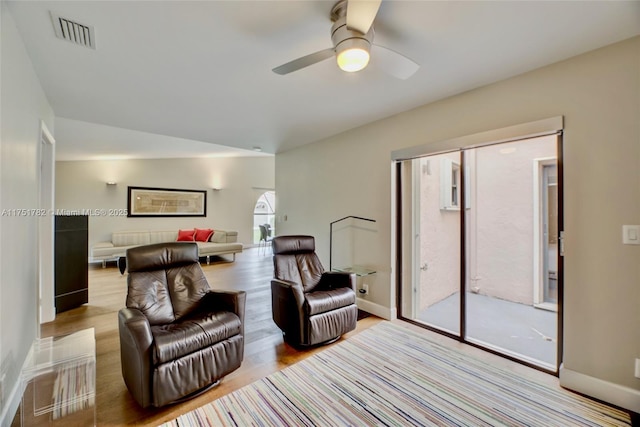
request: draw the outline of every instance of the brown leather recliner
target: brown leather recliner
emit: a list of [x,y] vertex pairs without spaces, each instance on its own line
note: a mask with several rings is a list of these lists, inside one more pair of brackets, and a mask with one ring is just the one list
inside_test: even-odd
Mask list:
[[127,307],[119,311],[119,326],[122,373],[126,385],[137,402],[143,407],[153,405],[158,407],[196,395],[217,384],[220,378],[240,367],[244,349],[244,315],[246,295],[244,291],[223,291],[211,290],[198,261],[198,249],[195,243],[162,243],[132,248],[127,251],[128,283]]
[[311,236],[279,236],[272,239],[274,270],[274,278],[271,282],[272,298],[272,312],[273,320],[283,332],[285,340],[292,344],[305,346],[331,342],[337,339],[343,334],[355,329],[357,320],[357,312],[355,288],[355,274],[332,272],[326,272],[315,252],[315,239]]

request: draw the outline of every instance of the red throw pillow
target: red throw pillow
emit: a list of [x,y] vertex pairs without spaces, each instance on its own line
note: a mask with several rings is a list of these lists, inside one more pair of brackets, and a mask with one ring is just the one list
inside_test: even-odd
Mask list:
[[212,229],[200,229],[196,228],[195,230],[194,239],[195,241],[206,242],[208,241],[214,232],[214,230]]
[[179,230],[178,233],[177,241],[194,241],[194,238],[195,230],[193,229],[189,230]]

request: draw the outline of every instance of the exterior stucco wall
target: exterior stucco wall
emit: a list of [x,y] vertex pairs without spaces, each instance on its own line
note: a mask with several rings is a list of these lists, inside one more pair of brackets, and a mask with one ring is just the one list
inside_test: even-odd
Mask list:
[[438,302],[459,291],[460,287],[460,210],[441,210],[440,205],[441,175],[442,160],[447,159],[460,163],[460,153],[449,153],[420,159],[420,165],[417,171],[420,181],[419,190],[420,200],[416,201],[419,205],[419,228],[420,232],[419,249],[420,286],[419,295],[419,309],[422,310]]
[[556,151],[555,137],[542,138],[476,149],[475,175],[471,180],[475,196],[470,209],[467,213],[470,240],[476,240],[470,245],[476,249],[468,254],[470,286],[479,288],[479,293],[511,301],[531,305],[533,301],[533,284],[534,194],[533,169],[534,159],[550,157],[555,157]]
[[[504,144],[489,146],[465,151],[465,162],[469,186],[466,214],[467,244],[468,289],[486,295],[529,305],[533,303],[534,178],[533,173],[534,159],[556,157],[555,136]],[[420,311],[460,290],[460,210],[442,210],[440,204],[442,159],[449,159],[460,164],[460,153],[449,153],[420,159],[419,175],[420,237]]]

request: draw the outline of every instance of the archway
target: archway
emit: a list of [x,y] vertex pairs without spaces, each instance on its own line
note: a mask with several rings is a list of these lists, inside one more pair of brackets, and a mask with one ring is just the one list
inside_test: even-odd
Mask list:
[[260,225],[268,225],[271,232],[271,236],[275,235],[275,208],[276,206],[275,191],[265,191],[258,199],[254,208],[253,235],[253,244],[259,244],[260,240]]

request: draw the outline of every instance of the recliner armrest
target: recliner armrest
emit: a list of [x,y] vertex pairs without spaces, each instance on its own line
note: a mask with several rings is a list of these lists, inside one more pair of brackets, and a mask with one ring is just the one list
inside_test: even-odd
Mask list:
[[320,281],[318,285],[318,289],[330,289],[346,287],[351,288],[355,293],[356,287],[356,276],[354,273],[338,272],[324,272],[321,277]]
[[285,280],[275,279],[271,279],[272,317],[274,321],[282,331],[292,336],[294,341],[299,342],[303,342],[304,338],[304,308],[305,296],[301,284]]
[[272,294],[284,296],[293,298],[298,308],[302,309],[305,300],[304,293],[303,289],[301,284],[290,281],[278,279],[272,279],[271,282]]
[[150,375],[152,371],[153,349],[153,338],[148,320],[140,310],[129,308],[123,308],[118,313],[121,359],[128,362],[121,364],[123,378],[134,397],[143,408],[152,404]]
[[200,307],[200,311],[206,307],[206,310],[217,310],[233,312],[239,317],[241,324],[241,334],[244,335],[244,323],[246,299],[246,291],[215,290],[211,290],[204,296]]

